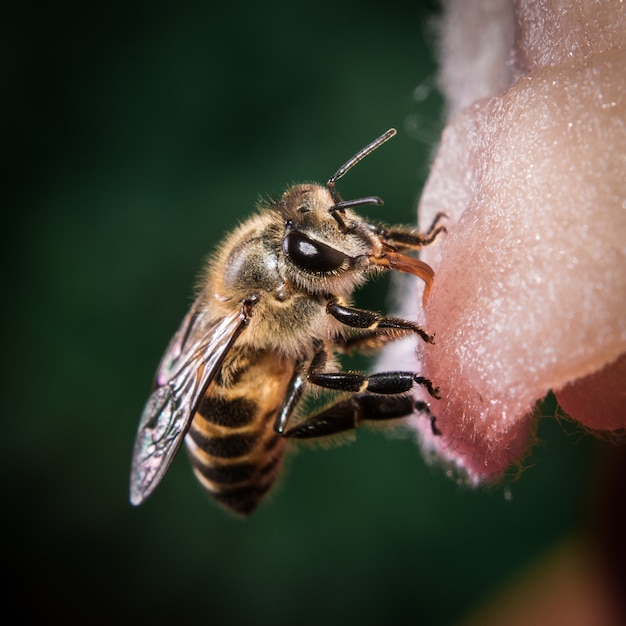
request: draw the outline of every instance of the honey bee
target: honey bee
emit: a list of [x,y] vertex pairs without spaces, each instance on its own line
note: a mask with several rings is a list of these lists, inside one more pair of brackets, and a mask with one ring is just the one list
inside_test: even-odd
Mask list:
[[[426,234],[408,227],[391,227],[370,223],[353,211],[358,206],[383,204],[378,196],[343,201],[336,188],[337,181],[355,165],[397,133],[392,128],[350,158],[325,184],[298,184],[287,189],[279,199],[270,200],[228,237],[204,271],[197,297],[168,346],[156,373],[153,391],[143,410],[134,446],[129,497],[134,506],[144,501],[161,481],[184,438],[196,477],[213,498],[228,510],[243,516],[251,513],[273,485],[281,467],[286,444],[291,439],[320,438],[356,428],[361,422],[391,420],[406,417],[417,411],[429,414],[428,404],[411,396],[413,385],[421,385],[436,399],[440,391],[427,379],[412,372],[400,371],[369,374],[339,370],[336,353],[380,347],[386,342],[413,334],[432,344],[434,338],[416,323],[351,306],[351,293],[375,273],[391,269],[416,275],[425,282],[427,294],[434,277],[431,267],[403,251],[416,251],[433,242],[444,229],[439,214]],[[302,399],[318,387],[339,394],[330,405],[307,417],[295,416]]]

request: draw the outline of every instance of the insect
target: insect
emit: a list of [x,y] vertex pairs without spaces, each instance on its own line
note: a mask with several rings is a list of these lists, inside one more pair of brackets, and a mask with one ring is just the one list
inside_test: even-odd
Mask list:
[[[245,516],[252,512],[272,486],[280,470],[286,445],[290,439],[320,438],[356,428],[362,422],[398,419],[422,410],[430,415],[427,404],[410,395],[414,385],[421,385],[435,398],[440,397],[438,389],[427,379],[412,372],[400,371],[369,374],[341,371],[336,360],[337,353],[381,347],[386,342],[412,334],[431,344],[434,338],[416,323],[351,306],[352,291],[374,274],[391,269],[416,275],[426,283],[426,294],[434,278],[430,266],[402,252],[415,251],[433,242],[444,229],[439,214],[426,234],[407,227],[389,227],[368,222],[352,209],[383,203],[377,196],[343,201],[336,188],[337,181],[356,164],[396,134],[392,128],[350,158],[325,184],[300,184],[288,188],[280,198],[271,200],[228,237],[205,269],[197,297],[168,346],[157,370],[153,390],[143,410],[134,447],[130,485],[130,502],[136,506],[146,499],[160,482],[184,439],[196,477],[218,503],[233,512]],[[304,397],[317,387],[338,394],[333,403],[310,416],[298,415]]]

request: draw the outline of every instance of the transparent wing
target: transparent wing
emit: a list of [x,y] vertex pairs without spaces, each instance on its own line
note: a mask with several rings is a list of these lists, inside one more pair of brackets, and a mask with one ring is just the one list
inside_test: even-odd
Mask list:
[[247,320],[243,312],[237,312],[216,321],[196,300],[169,344],[160,363],[155,379],[155,389],[148,399],[141,416],[134,447],[130,483],[130,500],[133,505],[138,505],[150,495],[162,479],[180,446],[206,388],[215,375],[228,351],[245,325]]

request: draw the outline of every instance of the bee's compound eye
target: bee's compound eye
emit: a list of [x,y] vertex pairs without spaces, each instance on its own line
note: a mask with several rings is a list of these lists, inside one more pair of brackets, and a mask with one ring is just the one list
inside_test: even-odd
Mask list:
[[316,273],[329,273],[339,270],[343,265],[347,266],[349,261],[348,257],[341,252],[319,242],[310,239],[301,233],[293,231],[287,234],[283,241],[283,251],[293,263],[302,269]]

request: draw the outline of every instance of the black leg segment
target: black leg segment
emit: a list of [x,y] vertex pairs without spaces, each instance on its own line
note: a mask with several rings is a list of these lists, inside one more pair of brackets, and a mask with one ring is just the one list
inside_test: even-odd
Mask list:
[[323,437],[354,429],[361,423],[365,421],[382,421],[406,417],[417,411],[426,413],[430,416],[428,405],[409,396],[390,396],[367,394],[359,394],[347,399],[339,401],[283,433],[287,438],[304,439]]
[[401,333],[412,332],[418,335],[427,343],[434,343],[434,337],[414,322],[393,317],[386,317],[371,311],[341,305],[336,302],[332,301],[327,304],[326,309],[329,314],[342,323],[349,327],[357,329],[370,330],[379,329],[385,331],[397,331]]
[[304,385],[306,381],[306,372],[303,363],[298,363],[288,385],[286,394],[282,404],[276,416],[274,424],[274,430],[276,433],[283,434],[289,420],[304,392]]
[[433,397],[440,398],[439,389],[433,386],[432,382],[424,377],[415,375],[411,372],[394,371],[368,375],[351,372],[311,372],[308,377],[310,383],[329,389],[350,392],[362,392],[367,391],[377,394],[400,394],[409,392],[412,388],[414,383],[423,385]]

